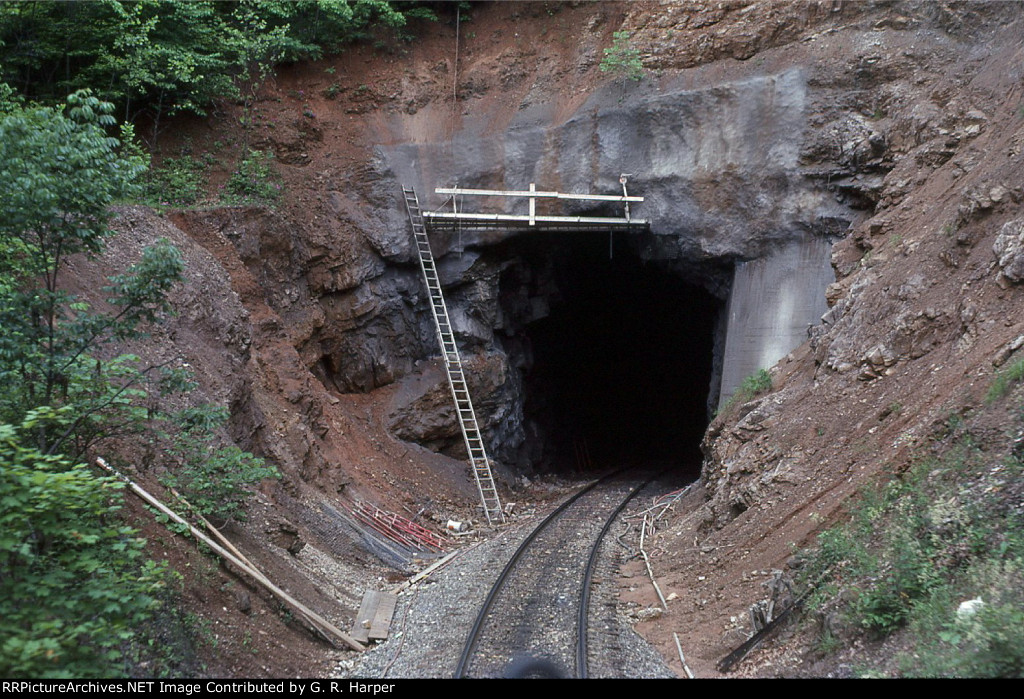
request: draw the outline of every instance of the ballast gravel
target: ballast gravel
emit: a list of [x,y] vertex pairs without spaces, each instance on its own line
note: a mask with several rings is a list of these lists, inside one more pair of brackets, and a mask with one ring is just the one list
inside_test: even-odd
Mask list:
[[[489,539],[468,546],[444,566],[425,579],[400,593],[389,638],[356,657],[340,661],[334,672],[340,678],[452,678],[466,638],[493,583],[517,547],[543,517],[536,516],[515,524]],[[607,581],[594,586],[591,598],[591,624],[598,629],[591,631],[592,647],[590,666],[591,677],[670,678],[676,676],[652,647],[631,629],[623,614],[616,607],[614,573],[625,554],[621,546],[604,544],[601,568],[613,574],[602,576]],[[571,617],[566,624],[575,623]]]

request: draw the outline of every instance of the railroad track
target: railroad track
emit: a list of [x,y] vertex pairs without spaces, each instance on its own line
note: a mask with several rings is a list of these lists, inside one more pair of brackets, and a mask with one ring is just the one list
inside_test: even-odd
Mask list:
[[520,545],[496,581],[484,603],[466,642],[454,677],[503,677],[510,673],[530,676],[535,668],[543,677],[557,671],[562,677],[588,677],[588,644],[589,596],[603,538],[618,514],[639,491],[656,477],[650,474],[639,476],[634,472],[618,472],[593,483],[573,496],[548,516]]

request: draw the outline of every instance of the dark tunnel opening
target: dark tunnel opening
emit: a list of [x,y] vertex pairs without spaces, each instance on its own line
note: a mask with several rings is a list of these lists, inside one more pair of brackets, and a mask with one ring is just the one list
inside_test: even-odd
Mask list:
[[521,261],[504,272],[501,283],[503,313],[514,317],[516,298],[522,302],[523,284],[536,286],[530,293],[546,299],[546,316],[519,324],[508,343],[509,353],[523,370],[524,414],[528,434],[534,435],[532,466],[540,470],[565,472],[660,463],[697,478],[701,463],[700,441],[708,422],[707,405],[714,367],[715,333],[723,302],[677,273],[655,263],[644,263],[621,234],[616,234],[610,258],[608,233],[551,233],[525,235],[509,242],[508,256]]

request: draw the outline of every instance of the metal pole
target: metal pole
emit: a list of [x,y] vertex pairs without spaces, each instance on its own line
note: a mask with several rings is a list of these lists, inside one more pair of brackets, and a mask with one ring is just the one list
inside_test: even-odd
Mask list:
[[620,174],[619,180],[622,185],[623,191],[623,195],[625,203],[625,217],[628,223],[630,220],[630,211],[628,195],[626,187],[627,180],[630,175],[628,174]]

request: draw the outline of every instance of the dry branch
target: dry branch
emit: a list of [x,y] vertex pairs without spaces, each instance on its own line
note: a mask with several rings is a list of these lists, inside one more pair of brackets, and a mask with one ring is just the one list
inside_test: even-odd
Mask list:
[[323,639],[336,646],[343,644],[355,650],[365,650],[364,646],[276,586],[259,571],[226,549],[175,513],[133,481],[111,467],[101,458],[96,458],[96,464],[124,481],[134,493],[177,523],[186,526],[192,535],[208,546],[216,553],[266,589],[278,599],[297,613],[297,617],[301,619]]
[[660,588],[656,581],[646,552],[643,547],[649,516],[645,515],[642,524],[639,547],[640,553],[644,560],[650,578],[653,586],[657,593],[663,609],[668,612],[667,602],[664,597]]

